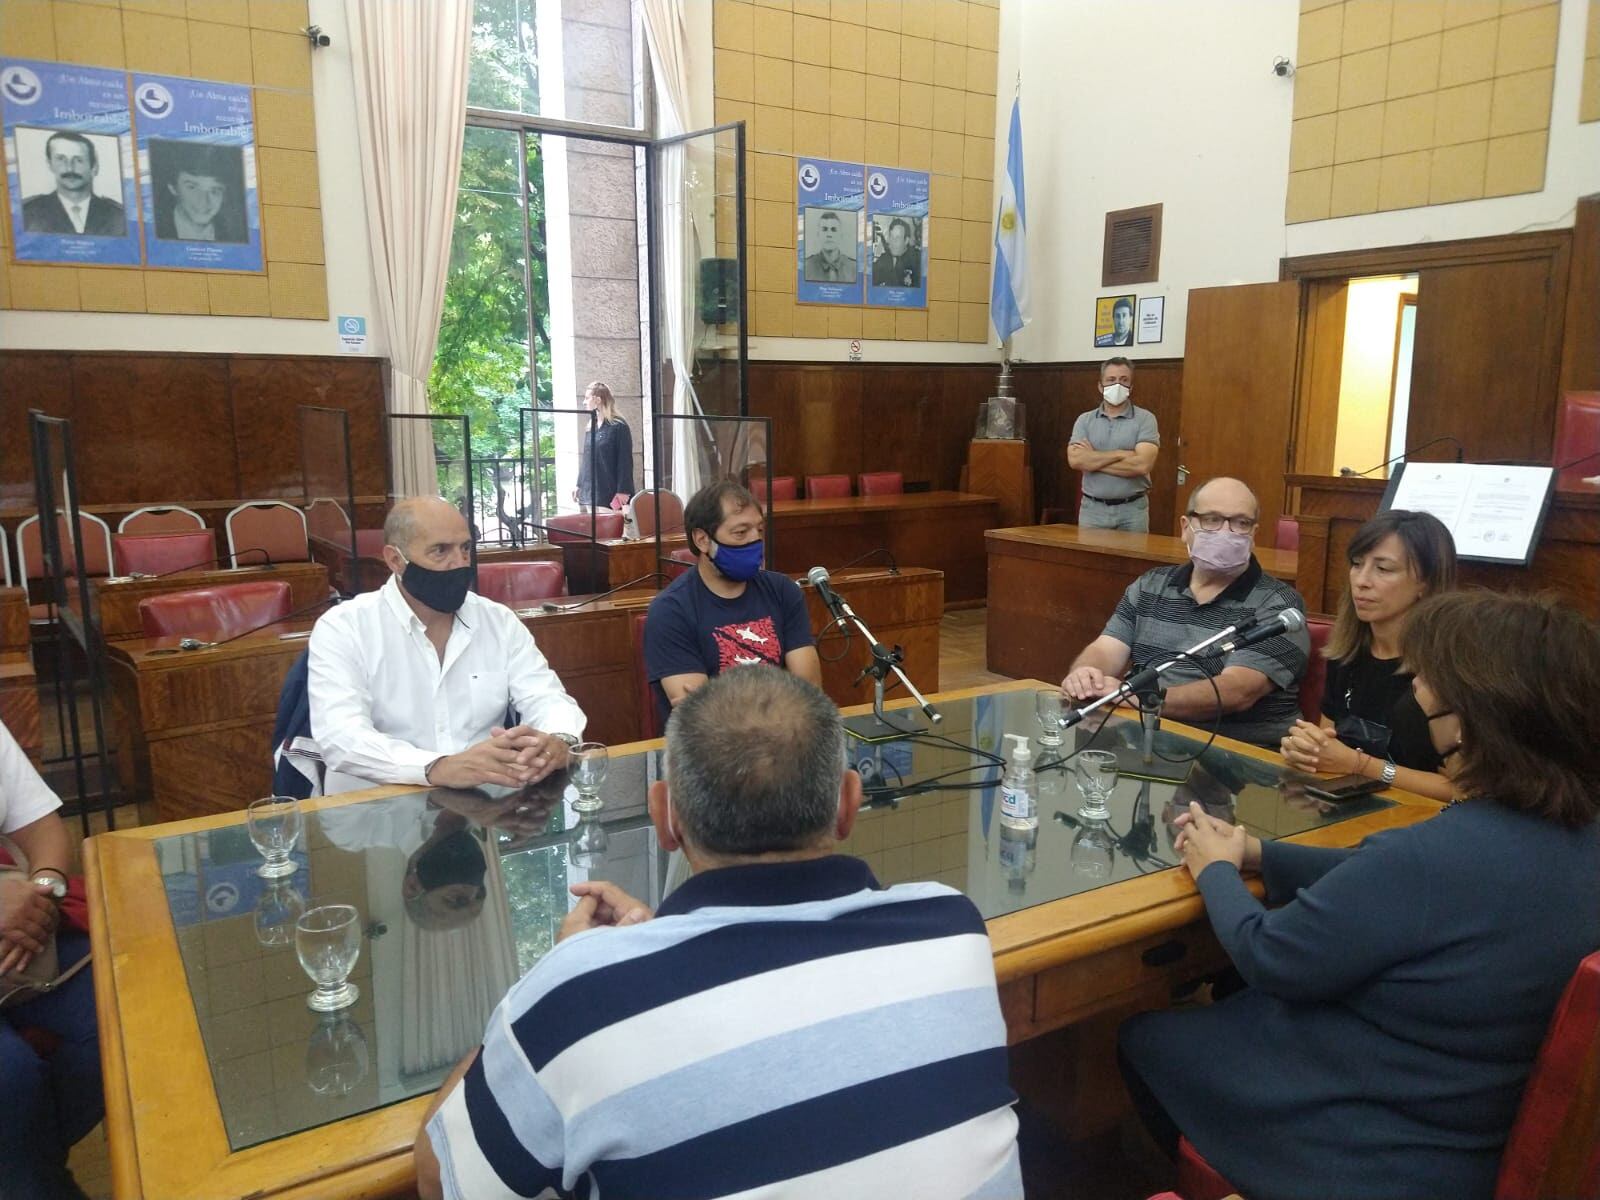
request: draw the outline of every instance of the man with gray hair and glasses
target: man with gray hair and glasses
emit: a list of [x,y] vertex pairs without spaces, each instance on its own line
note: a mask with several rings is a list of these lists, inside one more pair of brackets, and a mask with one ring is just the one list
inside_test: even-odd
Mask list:
[[[1180,527],[1191,561],[1179,565],[1155,567],[1130,584],[1102,634],[1080,653],[1060,686],[1066,700],[1079,705],[1118,690],[1129,671],[1154,665],[1224,629],[1288,607],[1304,612],[1304,602],[1292,586],[1265,574],[1251,549],[1259,522],[1259,502],[1244,482],[1221,476],[1203,483],[1192,491]],[[1163,715],[1203,727],[1216,722],[1221,735],[1275,749],[1299,716],[1298,685],[1308,662],[1310,642],[1304,628],[1238,650],[1221,663],[1210,660],[1211,672],[1185,661],[1167,676]]]
[[761,665],[713,677],[674,708],[667,730],[667,778],[650,785],[649,813],[662,848],[684,852],[694,874],[654,913],[607,882],[573,885],[578,900],[552,949],[501,1001],[480,1047],[445,1082],[416,1141],[418,1188],[424,1198],[538,1196],[576,1190],[615,1198],[687,1195],[994,1197],[1022,1195],[1002,1019],[985,927],[973,903],[947,886],[924,882],[881,889],[863,862],[837,853],[863,801],[860,779],[846,764],[842,721],[822,691],[791,673]]

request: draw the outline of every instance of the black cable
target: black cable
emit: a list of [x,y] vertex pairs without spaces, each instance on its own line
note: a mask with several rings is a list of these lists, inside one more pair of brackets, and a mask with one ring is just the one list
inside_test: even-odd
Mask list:
[[[817,644],[819,657],[822,661],[830,663],[840,662],[848,655],[851,645],[853,634],[850,626],[840,618],[836,616],[821,628],[815,639]],[[839,627],[842,637],[841,649],[839,654],[832,656],[821,654],[821,642],[835,626]]]
[[[1223,713],[1223,702],[1214,676],[1204,661],[1191,657],[1190,661],[1201,669],[1207,682],[1211,685],[1216,703],[1216,708],[1208,739],[1201,749],[1190,756],[1177,758],[1168,757],[1152,747],[1152,754],[1170,764],[1181,765],[1198,761],[1213,745],[1218,734]],[[1183,657],[1189,657],[1186,652]],[[1141,715],[1143,710],[1141,703]]]
[[872,557],[881,555],[886,561],[890,575],[899,575],[899,570],[896,561],[891,551],[885,546],[869,551],[841,565],[837,570],[843,570],[858,564]]

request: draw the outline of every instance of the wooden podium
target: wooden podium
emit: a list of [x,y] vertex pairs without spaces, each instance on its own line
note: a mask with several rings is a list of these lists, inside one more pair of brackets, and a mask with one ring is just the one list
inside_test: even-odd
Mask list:
[[995,497],[998,504],[999,527],[1031,526],[1037,521],[1034,499],[1033,479],[1027,442],[1022,439],[972,439],[969,444],[968,460],[962,469],[960,491]]
[[[1459,571],[1460,583],[1503,591],[1551,591],[1592,619],[1600,619],[1600,490],[1557,490],[1554,494],[1532,561],[1528,566],[1462,563]],[[1348,579],[1348,546],[1358,526],[1376,514],[1388,482],[1377,478],[1288,475],[1286,485],[1300,495],[1295,514],[1300,525],[1296,585],[1311,612],[1336,613]]]

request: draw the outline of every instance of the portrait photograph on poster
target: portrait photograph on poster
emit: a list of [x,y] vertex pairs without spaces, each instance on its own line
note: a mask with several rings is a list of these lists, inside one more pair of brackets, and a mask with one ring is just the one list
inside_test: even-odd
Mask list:
[[927,240],[930,182],[929,173],[870,165],[866,166],[869,251],[867,301],[869,305],[913,309],[926,307],[929,248]]
[[867,269],[863,263],[861,218],[864,196],[864,170],[861,164],[800,157],[795,164],[796,207],[798,216],[796,244],[796,302],[853,305],[861,303],[863,279]]
[[249,86],[163,76],[133,75],[131,81],[138,151],[145,259],[148,266],[259,273],[264,267],[256,179],[252,98]]
[[805,244],[809,252],[803,260],[803,277],[806,282],[819,283],[856,284],[858,271],[856,227],[858,215],[853,211],[814,206],[804,209]]
[[1129,346],[1134,344],[1135,311],[1137,300],[1135,294],[1097,298],[1096,303],[1093,345],[1097,348]]
[[13,238],[12,256],[15,261],[83,265],[127,265],[139,263],[133,152],[124,72],[21,59],[0,59],[0,116]]

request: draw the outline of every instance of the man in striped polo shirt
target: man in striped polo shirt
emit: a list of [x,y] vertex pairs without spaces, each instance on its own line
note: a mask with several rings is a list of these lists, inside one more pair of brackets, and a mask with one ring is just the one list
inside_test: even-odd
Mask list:
[[[1128,670],[1152,666],[1224,629],[1287,607],[1304,611],[1304,602],[1293,587],[1264,573],[1251,550],[1259,516],[1259,503],[1245,483],[1222,476],[1204,483],[1192,491],[1180,527],[1192,561],[1183,565],[1155,567],[1130,584],[1102,634],[1081,652],[1062,684],[1063,695],[1079,704],[1117,690]],[[1304,629],[1237,650],[1210,682],[1200,667],[1184,661],[1165,677],[1164,715],[1205,728],[1216,721],[1222,735],[1274,749],[1299,716],[1298,688],[1311,648]]]
[[851,828],[862,798],[859,777],[845,766],[843,728],[836,708],[817,687],[781,670],[754,667],[715,677],[676,706],[667,729],[668,781],[652,784],[648,808],[662,847],[682,850],[694,873],[654,914],[609,884],[583,884],[556,946],[501,1001],[480,1048],[445,1082],[416,1142],[417,1185],[423,1197],[533,1197],[564,1190],[615,1198],[883,1196],[1010,1198],[1023,1194],[1002,1022],[986,930],[974,904],[947,886],[923,882],[881,889],[862,862],[833,852]]

